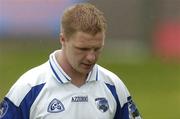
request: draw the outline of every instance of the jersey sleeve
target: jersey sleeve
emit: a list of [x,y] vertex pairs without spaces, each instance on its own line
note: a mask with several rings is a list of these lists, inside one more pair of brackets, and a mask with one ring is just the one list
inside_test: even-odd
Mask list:
[[[117,77],[117,79],[115,83],[116,83],[115,85],[117,93],[117,96],[120,103],[121,112],[117,110],[117,116],[118,114],[122,115],[122,119],[142,119],[142,118],[135,103],[134,102],[127,88],[123,82]],[[117,119],[119,119],[118,117]]]
[[26,93],[25,95],[21,95],[24,94],[24,93],[25,88],[20,90],[17,89],[20,89],[15,87],[17,86],[13,86],[8,94],[1,103],[0,106],[0,119],[29,119],[30,114],[30,110],[32,105],[40,92],[45,84],[44,82],[43,84],[37,85],[33,87],[32,87],[28,90],[25,91]]
[[14,84],[2,102],[1,101],[0,108],[0,119],[29,119],[30,115],[30,110],[32,105],[36,99],[43,87],[44,87],[45,83],[39,84],[32,87],[27,85],[19,85],[19,82],[18,82]]
[[14,84],[6,95],[4,99],[0,104],[0,119],[28,119],[31,117],[30,112],[31,112],[31,108],[33,104],[36,100],[46,83],[46,78],[44,74],[46,74],[47,65],[41,65],[41,66],[34,68],[28,71],[21,76]]

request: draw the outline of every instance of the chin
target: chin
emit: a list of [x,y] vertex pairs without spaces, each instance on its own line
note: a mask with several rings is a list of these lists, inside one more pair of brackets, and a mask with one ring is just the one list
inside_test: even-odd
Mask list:
[[79,72],[82,74],[87,75],[91,70],[92,69],[84,69]]

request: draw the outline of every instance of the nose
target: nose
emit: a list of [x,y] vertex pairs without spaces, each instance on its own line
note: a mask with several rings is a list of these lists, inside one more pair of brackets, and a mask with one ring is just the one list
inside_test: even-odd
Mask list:
[[87,59],[89,63],[95,63],[96,59],[96,53],[93,51],[91,51],[87,53],[86,59]]

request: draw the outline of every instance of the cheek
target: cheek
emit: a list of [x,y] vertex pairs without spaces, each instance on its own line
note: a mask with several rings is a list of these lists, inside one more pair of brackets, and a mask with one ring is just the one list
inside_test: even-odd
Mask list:
[[85,58],[86,54],[86,52],[83,52],[76,49],[75,50],[74,48],[73,53],[75,59],[79,59],[80,60]]
[[75,59],[80,62],[84,59],[85,59],[85,55],[80,53],[79,53],[75,55],[74,58]]
[[82,59],[82,55],[74,50],[70,50],[69,54],[68,52],[69,58],[69,60],[72,62],[70,63],[76,64],[80,63],[83,58]]

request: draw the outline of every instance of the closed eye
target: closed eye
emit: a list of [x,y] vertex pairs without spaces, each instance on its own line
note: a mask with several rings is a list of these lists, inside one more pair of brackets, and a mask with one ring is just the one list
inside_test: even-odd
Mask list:
[[80,50],[85,51],[91,50],[88,48],[79,48]]
[[101,51],[103,49],[101,48],[95,48],[95,51]]
[[75,47],[76,50],[81,51],[89,51],[90,49],[91,48],[83,47]]
[[82,51],[88,51],[92,50],[96,52],[98,52],[102,50],[103,48],[102,47],[94,48],[85,48],[81,47],[83,48],[79,47],[76,47],[77,50]]

